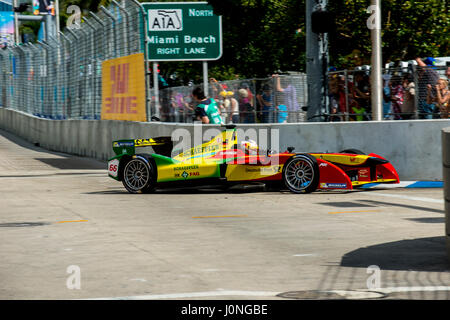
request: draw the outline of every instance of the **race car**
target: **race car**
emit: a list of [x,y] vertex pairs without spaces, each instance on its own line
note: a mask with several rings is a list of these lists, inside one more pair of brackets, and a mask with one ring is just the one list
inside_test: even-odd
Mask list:
[[[344,150],[339,153],[294,153],[293,146],[281,153],[263,152],[253,140],[238,141],[236,128],[228,126],[221,133],[209,141],[172,157],[173,142],[170,137],[160,137],[141,139],[114,140],[112,144],[115,156],[108,160],[108,176],[121,182],[129,193],[148,193],[161,188],[173,187],[220,186],[225,188],[238,184],[248,184],[257,183],[281,190],[289,190],[294,193],[308,193],[322,189],[335,189],[348,190],[372,183],[399,183],[399,176],[391,163],[382,157],[373,153],[366,155],[359,150],[351,149]],[[136,148],[151,147],[154,153],[136,153]]]

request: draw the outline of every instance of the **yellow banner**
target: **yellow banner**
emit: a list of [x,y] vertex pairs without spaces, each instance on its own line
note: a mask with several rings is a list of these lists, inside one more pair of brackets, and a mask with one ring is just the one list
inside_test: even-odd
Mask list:
[[146,121],[145,92],[145,70],[144,57],[143,53],[140,53],[105,61],[102,63],[102,105],[101,120],[107,120]]

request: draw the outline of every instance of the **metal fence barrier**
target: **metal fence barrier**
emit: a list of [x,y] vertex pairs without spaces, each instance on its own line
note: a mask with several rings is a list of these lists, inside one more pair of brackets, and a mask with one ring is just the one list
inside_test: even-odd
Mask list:
[[[411,65],[406,68],[391,68],[383,70],[383,112],[384,120],[434,119],[449,118],[450,114],[450,103],[443,104],[438,101],[438,94],[448,89],[448,80],[446,80],[445,71],[448,67],[422,67]],[[350,121],[371,120],[371,100],[370,75],[368,71],[360,70],[343,70],[329,73],[329,85],[328,89],[329,95],[327,115],[329,121]]]
[[[142,8],[136,0],[112,1],[108,8],[101,6],[98,13],[89,12],[88,18],[84,17],[78,28],[67,28],[55,38],[50,37],[47,41],[38,41],[0,50],[0,106],[51,119],[100,119],[102,102],[102,63],[107,60],[145,51],[145,22]],[[217,100],[223,123],[294,123],[307,121],[306,112],[308,105],[307,78],[305,73],[292,73],[261,79],[251,79],[215,82],[210,81],[208,96]],[[383,113],[385,120],[450,118],[450,106],[439,102],[439,92],[443,92],[448,85],[444,79],[445,67],[419,67],[412,65],[406,68],[392,68],[384,70]],[[371,120],[371,91],[368,70],[342,70],[328,73],[327,105],[321,106],[321,121],[352,121]],[[160,90],[159,96],[160,102],[156,103],[153,91],[147,85],[147,118],[157,114],[163,122],[193,122],[195,104],[191,96],[194,86],[174,87]]]
[[20,45],[0,51],[0,106],[21,111],[41,117],[52,119],[100,119],[102,99],[102,61],[144,51],[143,29],[145,24],[141,7],[136,1],[128,0],[119,3],[113,0],[108,8],[102,6],[98,13],[90,12],[88,18],[84,17],[81,24],[66,28],[64,32],[60,32],[57,38],[50,37],[47,41],[41,41]]
[[[218,103],[223,123],[293,123],[306,121],[307,91],[306,74],[300,73],[261,79],[246,79],[226,81],[210,81],[207,96],[214,99]],[[195,103],[192,99],[191,93],[196,86],[183,86],[163,89],[159,93],[161,109],[159,111],[161,121],[168,122],[180,122],[189,123],[194,121],[194,113]],[[154,98],[151,109],[152,114],[156,113]]]

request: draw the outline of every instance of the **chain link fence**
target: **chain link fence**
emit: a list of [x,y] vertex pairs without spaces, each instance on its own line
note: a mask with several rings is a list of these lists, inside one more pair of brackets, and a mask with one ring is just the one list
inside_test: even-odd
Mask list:
[[[209,84],[207,96],[214,99],[218,103],[223,123],[293,123],[306,121],[307,91],[306,74],[299,73],[291,75],[281,75],[269,78],[257,79],[246,79],[226,81],[217,81],[213,78]],[[196,86],[183,86],[162,89],[159,94],[161,107],[159,111],[161,122],[182,122],[189,123],[195,120],[195,103],[192,99],[191,93]],[[153,97],[151,114],[156,114],[156,104]]]
[[[422,67],[414,65],[402,68],[391,68],[383,70],[383,120],[392,120],[429,119],[449,118],[450,110],[449,102],[450,98],[444,102],[444,97],[448,89],[448,82],[445,72],[448,67]],[[371,120],[371,99],[370,72],[362,70],[345,70],[341,71],[329,72],[328,105],[327,115],[328,121],[354,121]]]
[[[50,37],[45,41],[38,41],[0,50],[0,106],[51,119],[100,119],[102,102],[102,63],[107,60],[145,51],[145,22],[142,8],[136,0],[112,1],[108,8],[101,6],[97,13],[90,12],[76,28],[67,28],[55,37]],[[292,123],[305,122],[308,103],[307,81],[305,73],[291,73],[260,79],[246,79],[218,82],[214,80],[210,82],[208,96],[217,100],[223,123]],[[390,68],[383,71],[383,115],[385,120],[424,119],[449,118],[450,102],[445,102],[442,97],[448,88],[445,73],[446,67],[421,67],[410,65],[405,68]],[[371,90],[368,70],[342,70],[328,73],[327,101],[321,116],[324,121],[352,121],[371,120]],[[154,93],[147,85],[146,89],[149,100],[147,115],[159,115],[162,122],[194,122],[195,104],[191,96],[194,86],[173,87],[160,90],[158,104],[155,100]]]
[[60,32],[57,38],[50,37],[45,41],[39,41],[35,43],[27,43],[0,51],[0,102],[1,106],[21,111],[41,117],[52,119],[100,119],[102,100],[102,61],[145,51],[143,37],[145,25],[143,13],[140,5],[136,1],[130,0],[118,2],[113,0],[108,8],[101,6],[98,13],[89,12],[88,16],[82,18],[81,23],[70,28],[66,28],[64,32]]

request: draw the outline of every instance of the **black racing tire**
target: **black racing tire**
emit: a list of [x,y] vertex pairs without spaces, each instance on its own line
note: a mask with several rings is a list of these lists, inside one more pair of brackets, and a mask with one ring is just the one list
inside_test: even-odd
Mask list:
[[360,155],[364,155],[366,154],[358,149],[345,149],[339,152],[339,153],[356,154]]
[[319,182],[319,167],[316,159],[312,156],[308,154],[299,154],[294,156],[287,161],[283,167],[282,177],[285,185],[291,192],[296,193],[310,193],[316,190],[318,186]]
[[134,194],[146,193],[150,193],[154,191],[155,187],[155,167],[151,158],[146,156],[136,156],[125,163],[123,174],[122,182],[127,191]]

